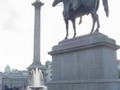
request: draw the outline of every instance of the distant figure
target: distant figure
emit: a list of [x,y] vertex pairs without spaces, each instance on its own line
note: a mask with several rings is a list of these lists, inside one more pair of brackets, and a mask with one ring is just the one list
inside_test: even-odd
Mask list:
[[[66,26],[66,34],[65,39],[69,38],[68,37],[68,23],[69,25],[68,21],[71,20],[73,25],[74,32],[74,36],[73,37],[77,36],[76,35],[76,32],[75,19],[79,17],[80,17],[80,20],[79,25],[82,21],[82,16],[86,15],[91,14],[93,21],[92,30],[91,28],[91,33],[93,33],[94,31],[94,27],[96,22],[97,24],[97,29],[96,27],[95,32],[97,32],[98,32],[100,27],[99,20],[97,13],[96,13],[99,7],[99,0],[54,0],[53,4],[52,5],[54,8],[58,3],[63,2],[64,6],[63,15]],[[107,18],[109,15],[108,1],[106,0],[102,0],[103,2],[104,9],[106,13]]]

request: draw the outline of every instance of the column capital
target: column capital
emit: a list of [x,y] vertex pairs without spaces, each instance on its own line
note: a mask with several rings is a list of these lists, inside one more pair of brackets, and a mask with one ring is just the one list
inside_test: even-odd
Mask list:
[[39,8],[43,5],[45,4],[39,1],[35,1],[35,2],[31,4],[37,8]]

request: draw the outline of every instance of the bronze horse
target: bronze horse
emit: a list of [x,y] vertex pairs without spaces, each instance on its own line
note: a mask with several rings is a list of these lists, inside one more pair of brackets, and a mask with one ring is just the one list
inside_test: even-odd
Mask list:
[[[76,35],[76,29],[75,22],[76,18],[80,17],[80,24],[82,21],[82,16],[86,15],[91,14],[93,21],[92,30],[91,28],[91,33],[96,32],[98,32],[100,27],[99,20],[97,13],[96,13],[99,7],[99,0],[54,0],[53,4],[51,5],[54,7],[59,3],[63,2],[64,7],[63,14],[64,19],[66,26],[66,35],[65,39],[69,38],[68,37],[68,23],[69,25],[68,21],[71,20],[73,25],[74,32],[74,36],[73,37],[77,36]],[[108,2],[107,0],[103,0],[103,4],[105,12],[106,12],[106,16],[108,17],[109,13]],[[97,27],[94,31],[94,27],[97,22]]]

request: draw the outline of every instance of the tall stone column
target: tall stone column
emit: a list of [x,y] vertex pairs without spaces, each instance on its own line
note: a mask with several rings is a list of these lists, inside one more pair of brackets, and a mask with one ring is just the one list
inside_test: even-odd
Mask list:
[[32,69],[37,67],[41,69],[43,69],[43,66],[41,65],[40,58],[40,38],[41,34],[40,36],[41,32],[40,34],[41,28],[41,22],[40,24],[41,18],[40,19],[41,11],[41,7],[43,4],[44,3],[40,2],[40,0],[37,0],[33,3],[31,4],[33,5],[35,9],[35,13],[34,26],[34,51],[33,58],[33,62],[28,68],[28,69]]
[[41,45],[40,40],[41,32],[40,34],[41,29],[40,31],[41,26],[39,25],[41,25],[40,22],[41,21],[40,17],[41,13],[40,10],[41,12],[41,6],[44,4],[39,1],[41,0],[36,0],[32,5],[34,6],[35,10],[34,29],[34,50],[33,59],[33,63],[28,67],[29,73],[28,89],[29,90],[47,90],[47,88],[44,84],[43,72],[45,69],[45,67],[41,64],[40,59],[40,43]]

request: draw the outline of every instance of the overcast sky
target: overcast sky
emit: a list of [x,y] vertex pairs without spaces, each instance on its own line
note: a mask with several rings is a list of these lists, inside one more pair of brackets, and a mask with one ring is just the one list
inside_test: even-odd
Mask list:
[[[25,70],[32,62],[33,60],[33,41],[34,21],[34,8],[31,4],[36,0],[0,0],[0,71],[4,71],[5,66],[8,65],[13,69]],[[63,39],[65,35],[65,28],[64,21],[62,16],[62,12],[63,8],[61,4],[54,8],[51,5],[53,1],[54,0],[41,0],[41,2],[44,2],[44,6],[42,6],[41,11],[41,61],[43,64],[48,60],[52,61],[51,60],[51,56],[47,54],[51,50],[52,46],[56,45],[59,41],[63,40]],[[108,0],[109,4],[110,14],[109,18],[106,18],[104,10],[101,1],[100,6],[98,12],[101,26],[100,31],[102,33],[109,36],[111,38],[115,39],[118,45],[119,44],[120,46],[120,23],[119,25],[120,17],[120,13],[118,9],[120,8],[120,1],[118,0]],[[89,15],[83,17],[83,22],[81,25],[77,25],[77,36],[87,34],[89,33],[91,28],[92,24],[91,16]],[[73,30],[70,23],[70,34],[69,38],[71,38],[73,34]],[[120,51],[118,51],[118,55],[117,53],[118,58],[120,58]],[[78,23],[78,18],[76,22]]]

